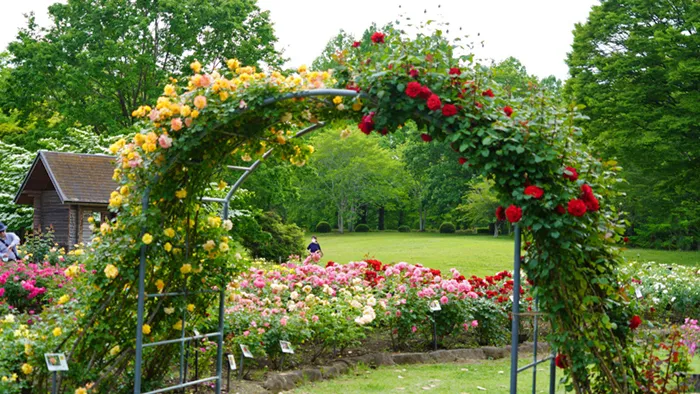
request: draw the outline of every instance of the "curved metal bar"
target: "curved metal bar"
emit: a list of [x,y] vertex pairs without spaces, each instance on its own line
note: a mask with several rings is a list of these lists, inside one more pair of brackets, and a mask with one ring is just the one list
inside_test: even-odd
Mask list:
[[271,97],[264,100],[263,101],[262,105],[267,105],[284,100],[296,98],[319,96],[343,96],[347,97],[358,96],[364,97],[365,95],[357,92],[353,90],[345,89],[317,89],[315,90],[308,90],[290,93],[285,94],[279,97]]

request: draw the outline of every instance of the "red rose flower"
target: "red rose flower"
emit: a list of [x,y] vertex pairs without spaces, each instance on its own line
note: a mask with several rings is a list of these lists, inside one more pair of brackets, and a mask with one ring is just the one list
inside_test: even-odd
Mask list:
[[630,319],[629,324],[630,329],[634,330],[640,326],[642,322],[641,318],[637,315],[635,315]]
[[419,97],[426,100],[430,98],[432,95],[432,91],[426,86],[422,86],[421,91],[419,94]]
[[543,189],[540,188],[536,186],[527,186],[524,191],[524,194],[532,196],[535,199],[539,199],[542,197],[544,193]]
[[385,36],[386,35],[380,32],[376,32],[372,34],[371,39],[374,43],[384,43]]
[[502,221],[506,220],[505,210],[502,206],[498,206],[495,212],[495,215],[497,219],[497,220]]
[[410,77],[415,78],[417,78],[419,76],[419,72],[416,69],[412,68],[409,71],[409,73]]
[[494,94],[491,89],[485,90],[487,91],[482,92],[482,96],[493,98],[494,96]]
[[593,196],[592,188],[588,185],[587,184],[583,184],[581,187],[582,198],[586,198],[589,196]]
[[598,211],[600,207],[598,199],[594,196],[592,195],[587,197],[584,201],[585,204],[588,211],[594,212]]
[[405,91],[406,95],[407,95],[412,98],[416,98],[420,93],[422,88],[422,85],[417,82],[413,81],[408,83],[406,88]]
[[430,135],[423,133],[422,135],[421,133],[421,138],[424,142],[428,142],[432,141],[432,137]]
[[460,165],[464,165],[468,160],[466,158],[462,157],[461,156],[458,160],[458,161]]
[[522,208],[518,207],[514,205],[510,205],[505,211],[506,216],[509,222],[511,223],[515,223],[519,221],[522,217]]
[[624,243],[628,243],[629,242],[629,238],[628,237],[624,237],[623,240]]
[[[565,178],[573,182],[574,180],[575,182],[578,178],[578,174],[576,169],[570,166],[565,168],[564,178]],[[570,174],[572,175],[567,174],[566,172],[572,173]]]
[[360,46],[361,44],[361,42],[359,41],[355,41],[352,45],[353,48],[356,48]]
[[568,360],[566,356],[566,355],[561,354],[557,354],[555,358],[555,365],[559,368],[563,369],[567,368],[568,364]]
[[454,105],[450,104],[445,104],[442,109],[442,112],[443,116],[448,117],[452,116],[457,114],[457,109]]
[[326,265],[326,268],[329,267],[337,265],[332,261],[328,261]]
[[573,199],[569,201],[568,206],[568,212],[572,215],[578,217],[579,217],[583,216],[586,212],[586,205],[583,200],[577,199]]
[[375,113],[371,111],[368,115],[364,116],[358,126],[362,132],[368,135],[370,134],[373,129],[374,131],[374,124],[373,117]]
[[449,69],[449,75],[459,75],[461,74],[461,70],[457,67],[453,67]]
[[388,134],[388,130],[387,128],[383,128],[380,132],[380,134],[384,136]]
[[354,84],[354,83],[350,83],[346,85],[346,89],[351,90],[353,90],[359,93],[361,91],[360,87]]
[[509,117],[512,115],[513,111],[512,107],[508,106],[505,106],[503,109],[504,113]]
[[555,211],[560,215],[562,215],[566,213],[566,209],[560,204],[556,206]]
[[475,105],[477,108],[482,109],[483,107],[483,105],[481,103],[477,102],[476,101]]
[[427,103],[427,105],[430,110],[433,111],[441,108],[442,104],[438,95],[433,94],[428,98]]

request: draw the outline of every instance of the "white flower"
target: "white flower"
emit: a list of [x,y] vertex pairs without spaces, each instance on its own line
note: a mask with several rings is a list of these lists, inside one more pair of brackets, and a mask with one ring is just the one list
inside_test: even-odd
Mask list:
[[[228,231],[232,229],[233,224],[232,221],[227,219],[223,223],[223,228]],[[236,257],[239,258],[240,254],[239,255],[238,253]]]
[[372,307],[376,305],[377,303],[376,299],[372,296],[367,299],[367,305]]
[[299,293],[297,291],[293,291],[290,295],[291,299],[296,300],[299,298]]

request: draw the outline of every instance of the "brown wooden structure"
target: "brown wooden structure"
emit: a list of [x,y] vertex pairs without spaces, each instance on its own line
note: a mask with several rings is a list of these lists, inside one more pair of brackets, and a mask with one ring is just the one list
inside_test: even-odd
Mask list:
[[118,186],[112,179],[114,168],[114,157],[103,155],[40,151],[34,161],[15,197],[14,202],[18,204],[34,205],[33,230],[44,230],[49,227],[53,228],[56,243],[68,249],[81,242],[90,242],[92,234],[88,220],[92,215],[100,222],[110,216],[108,205],[111,192]]

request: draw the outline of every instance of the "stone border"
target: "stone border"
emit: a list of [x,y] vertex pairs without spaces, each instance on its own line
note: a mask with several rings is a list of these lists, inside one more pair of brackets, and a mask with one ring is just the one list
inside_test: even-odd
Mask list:
[[[501,347],[488,346],[479,348],[441,350],[424,353],[373,353],[361,356],[336,360],[330,366],[310,367],[293,371],[268,374],[266,380],[262,383],[262,387],[272,393],[278,393],[294,389],[300,383],[331,379],[346,373],[356,365],[360,363],[373,367],[382,366],[420,364],[451,363],[477,360],[500,359],[507,358],[510,354],[511,346]],[[519,345],[519,352],[533,352],[533,343],[527,342]],[[538,343],[538,352],[546,353],[549,349],[549,345],[545,343]]]

